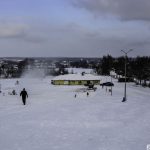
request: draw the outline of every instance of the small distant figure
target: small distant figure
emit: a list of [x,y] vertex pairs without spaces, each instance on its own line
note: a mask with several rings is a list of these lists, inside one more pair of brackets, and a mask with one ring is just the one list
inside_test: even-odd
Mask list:
[[14,89],[12,92],[12,95],[17,95],[16,91]]
[[19,81],[17,80],[15,84],[15,85],[19,85]]
[[75,94],[74,96],[76,99],[77,95],[77,94]]
[[17,95],[16,91],[14,90],[13,90],[10,92],[9,90],[8,95]]
[[89,96],[89,92],[87,92],[87,98]]
[[111,88],[110,90],[109,88],[109,92],[112,92]]
[[126,98],[124,96],[122,102],[125,102],[126,100]]
[[24,87],[20,94],[21,97],[22,95],[22,101],[25,106],[26,104],[26,98],[28,98],[28,95],[25,89]]
[[106,93],[107,91],[107,86],[106,88]]

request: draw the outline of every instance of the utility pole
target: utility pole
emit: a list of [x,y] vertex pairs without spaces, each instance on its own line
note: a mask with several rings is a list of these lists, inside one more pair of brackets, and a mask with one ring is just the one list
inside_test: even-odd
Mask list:
[[[112,95],[112,84],[111,86],[111,97]],[[111,84],[112,82],[112,74],[111,76]]]
[[[112,83],[112,72],[110,72],[111,82]],[[111,97],[112,95],[112,84],[111,86],[111,90],[110,88],[111,92]]]
[[122,102],[125,102],[127,100],[127,96],[126,92],[127,94],[126,89],[126,79],[127,67],[126,69],[127,61],[127,54],[133,50],[131,48],[130,50],[126,52],[127,51],[121,50],[125,55],[125,81],[124,92],[124,96]]

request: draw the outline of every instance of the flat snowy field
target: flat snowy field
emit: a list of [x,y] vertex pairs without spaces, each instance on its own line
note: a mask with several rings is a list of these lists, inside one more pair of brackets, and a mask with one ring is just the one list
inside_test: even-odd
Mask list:
[[[127,84],[127,90],[128,100],[124,103],[121,102],[123,97],[124,87],[124,83],[117,83],[117,81],[112,81],[116,84],[113,88],[113,95],[111,96],[109,92],[106,92],[106,88],[98,87],[96,92],[91,91],[88,97],[83,90],[84,87],[80,86],[55,86],[50,84],[51,77],[48,77],[44,79],[29,79],[25,78],[19,79],[20,84],[15,86],[16,79],[0,79],[0,83],[2,84],[2,90],[6,95],[0,94],[0,150],[146,150],[147,144],[150,144],[150,88],[135,87],[133,83]],[[23,107],[19,92],[25,87],[28,92],[29,96],[27,100],[27,105]],[[17,91],[18,95],[15,96],[7,94],[14,89]],[[77,98],[73,97],[77,92]],[[105,82],[106,78],[101,77]],[[107,80],[111,80],[108,77]]]

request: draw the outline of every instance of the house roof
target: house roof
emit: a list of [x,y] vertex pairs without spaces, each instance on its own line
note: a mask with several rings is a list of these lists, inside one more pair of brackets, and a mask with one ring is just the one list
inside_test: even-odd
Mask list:
[[81,74],[68,74],[66,75],[60,75],[54,78],[53,80],[100,80],[100,76],[96,76],[91,74],[86,74],[82,76]]

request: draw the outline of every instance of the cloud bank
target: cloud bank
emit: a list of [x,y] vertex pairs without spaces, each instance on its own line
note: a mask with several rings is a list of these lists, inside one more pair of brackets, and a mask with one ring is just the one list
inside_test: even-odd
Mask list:
[[109,16],[114,16],[122,20],[137,20],[150,21],[150,1],[148,0],[72,0],[72,4],[77,7],[86,9],[87,10],[93,13],[94,15],[99,16],[104,16],[102,15]]
[[18,0],[12,1],[9,0],[1,2],[0,9],[1,13],[0,14],[0,56],[3,57],[11,56],[38,57],[56,57],[60,56],[67,57],[100,57],[104,55],[110,54],[114,56],[119,56],[123,54],[119,51],[122,49],[126,50],[133,49],[132,56],[143,55],[150,55],[150,15],[150,1],[146,0],[131,0],[133,1],[125,0],[63,0],[59,1],[51,0],[53,1],[46,0],[43,2],[42,0],[38,0],[35,6],[35,0],[27,1],[22,2]]
[[[41,23],[37,25],[29,24],[24,25],[17,24],[10,24],[4,27],[1,24],[0,28],[1,48],[2,54],[6,55],[19,56],[35,56],[39,57],[41,56],[45,57],[49,56],[64,56],[73,57],[71,56],[79,57],[77,56],[86,57],[99,57],[105,55],[110,54],[114,56],[118,56],[121,55],[120,50],[123,49],[127,49],[131,48],[136,50],[136,55],[149,55],[149,51],[150,43],[149,41],[150,37],[150,32],[148,28],[140,27],[129,26],[128,28],[124,26],[113,27],[107,28],[109,27],[103,28],[101,27],[97,29],[94,29],[87,27],[74,23],[59,25],[48,24],[46,25]],[[5,50],[3,52],[3,46]]]

